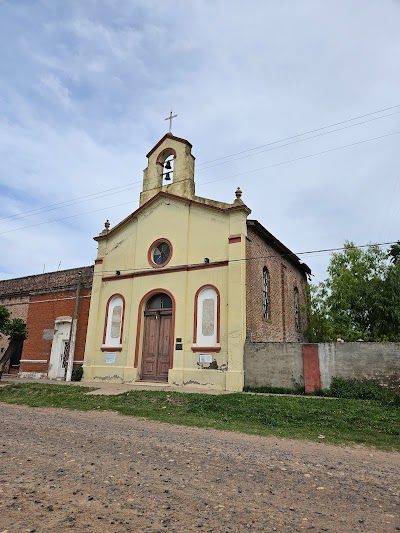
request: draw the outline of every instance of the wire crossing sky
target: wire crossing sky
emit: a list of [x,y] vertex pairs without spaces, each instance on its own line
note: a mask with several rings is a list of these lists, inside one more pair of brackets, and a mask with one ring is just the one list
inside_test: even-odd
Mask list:
[[[243,190],[242,200],[252,209],[251,218],[256,218],[292,251],[340,248],[346,239],[361,245],[370,242],[393,242],[399,239],[400,204],[399,97],[400,72],[398,68],[400,4],[389,0],[339,0],[335,2],[253,0],[245,11],[240,0],[231,1],[228,12],[224,1],[202,2],[120,0],[96,0],[92,2],[52,0],[22,1],[0,1],[0,29],[5,45],[0,50],[2,73],[0,84],[0,188],[2,207],[0,214],[0,279],[5,279],[57,269],[93,264],[97,244],[91,239],[102,230],[106,218],[114,225],[137,208],[146,154],[168,130],[170,110],[174,114],[172,133],[192,143],[197,168],[196,181],[198,195],[232,202],[237,185]],[[317,254],[306,259],[317,280],[324,278],[330,254]]]

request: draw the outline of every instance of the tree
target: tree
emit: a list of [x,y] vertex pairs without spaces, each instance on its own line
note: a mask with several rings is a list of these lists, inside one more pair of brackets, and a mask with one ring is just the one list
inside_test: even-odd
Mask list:
[[17,318],[12,318],[6,307],[0,305],[0,335],[8,336],[10,341],[8,346],[5,352],[0,359],[0,379],[8,362],[16,351],[20,349],[21,345],[28,335],[28,333],[25,322],[21,319]]
[[341,338],[347,341],[355,341],[361,339],[365,341],[400,341],[400,261],[392,259],[393,250],[388,254],[375,245],[371,245],[364,249],[357,248],[352,242],[345,242],[344,251],[332,254],[328,270],[328,278],[310,289],[311,311],[309,334],[310,340],[314,342],[328,342]]
[[400,241],[396,241],[398,242],[394,244],[390,247],[389,255],[390,259],[393,264],[397,264],[400,258]]

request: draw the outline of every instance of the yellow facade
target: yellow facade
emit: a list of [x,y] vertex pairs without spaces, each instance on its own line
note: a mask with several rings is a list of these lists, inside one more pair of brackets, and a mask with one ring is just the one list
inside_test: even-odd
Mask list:
[[[104,380],[133,382],[141,380],[143,375],[144,326],[146,305],[153,294],[162,293],[171,296],[173,302],[170,361],[167,380],[169,384],[180,386],[187,385],[234,391],[242,390],[244,381],[243,366],[243,351],[246,329],[245,251],[247,230],[246,221],[249,211],[239,198],[230,204],[195,197],[194,160],[189,142],[167,134],[148,155],[148,166],[144,173],[143,188],[139,209],[113,228],[104,230],[98,238],[98,254],[95,267],[84,363],[84,379],[88,381]],[[212,286],[218,293],[218,313],[210,315],[219,336],[212,346],[198,346],[194,341],[197,314],[196,295],[203,286]],[[124,303],[119,346],[111,347],[104,341],[109,301],[115,295],[121,295]],[[164,266],[155,265],[153,260],[154,246],[160,240],[170,244],[170,254]],[[166,157],[173,159],[173,179],[171,184],[162,185]],[[208,363],[201,363],[206,353]]]

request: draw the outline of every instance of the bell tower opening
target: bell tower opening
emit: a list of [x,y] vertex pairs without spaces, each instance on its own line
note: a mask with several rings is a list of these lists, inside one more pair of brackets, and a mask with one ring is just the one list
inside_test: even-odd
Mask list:
[[167,133],[153,148],[147,155],[148,161],[148,165],[143,174],[143,189],[140,196],[140,205],[142,205],[162,191],[175,195],[192,199],[195,195],[194,168],[194,163],[195,159],[191,152],[192,145],[186,140]]
[[170,148],[167,148],[160,153],[157,159],[158,159],[157,163],[160,165],[161,171],[162,187],[170,185],[174,182],[174,164],[176,156],[176,151]]

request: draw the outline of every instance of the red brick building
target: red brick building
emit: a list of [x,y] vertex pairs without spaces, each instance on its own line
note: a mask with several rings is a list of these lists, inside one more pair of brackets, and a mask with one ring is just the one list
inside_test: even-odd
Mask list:
[[307,294],[307,275],[311,274],[310,268],[304,263],[256,220],[247,220],[247,229],[246,254],[247,258],[246,273],[246,337],[249,342],[306,342],[308,321],[307,312],[308,307]]
[[[26,321],[29,334],[27,340],[23,343],[22,353],[15,355],[10,362],[9,373],[18,373],[22,377],[51,377],[55,379],[64,379],[69,347],[70,333],[76,300],[76,291],[79,277],[81,286],[78,310],[77,330],[74,357],[74,367],[83,363],[83,359],[90,302],[93,273],[93,267],[89,266],[14,279],[0,281],[0,305],[7,307],[11,314],[12,318],[21,318]],[[0,353],[4,352],[8,345],[8,339],[3,335],[0,339]]]

